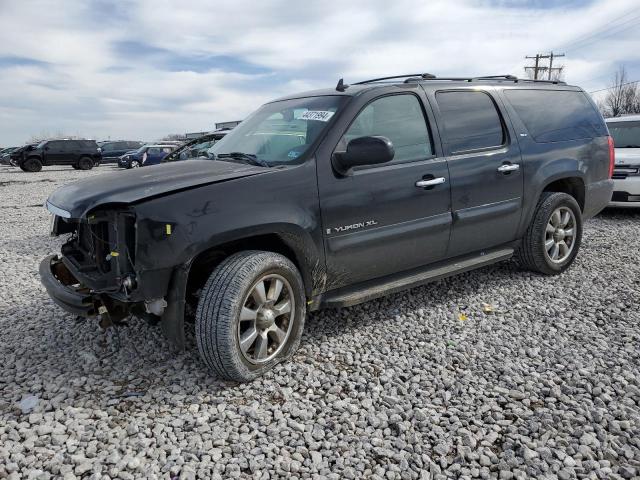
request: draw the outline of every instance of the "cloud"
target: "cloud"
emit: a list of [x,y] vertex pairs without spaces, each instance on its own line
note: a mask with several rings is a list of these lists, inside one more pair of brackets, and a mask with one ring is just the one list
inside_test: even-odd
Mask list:
[[[576,0],[572,1],[534,0],[432,0],[428,2],[372,0],[294,2],[287,0],[212,2],[206,0],[68,1],[38,0],[27,2],[0,2],[0,145],[20,143],[43,131],[82,135],[93,138],[119,138],[152,140],[171,132],[200,131],[212,128],[215,122],[242,118],[265,101],[291,92],[334,85],[340,76],[350,83],[364,78],[402,73],[430,72],[439,75],[523,74],[526,55],[566,48],[567,56],[558,61],[566,66],[566,80],[592,90],[606,86],[617,64],[625,62],[632,80],[640,76],[640,52],[637,48],[637,27],[640,17],[635,0]],[[38,25],[25,34],[26,25]]]

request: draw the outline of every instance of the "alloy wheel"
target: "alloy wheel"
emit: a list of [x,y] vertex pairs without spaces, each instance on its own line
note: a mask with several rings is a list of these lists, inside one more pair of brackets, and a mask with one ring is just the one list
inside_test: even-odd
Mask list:
[[237,332],[237,339],[243,356],[250,362],[256,364],[266,363],[278,355],[288,340],[294,322],[295,308],[295,302],[292,288],[288,281],[280,275],[274,274],[268,274],[261,277],[250,289],[243,304],[239,317]]
[[554,263],[561,263],[570,257],[575,243],[576,227],[576,220],[574,212],[569,208],[565,206],[560,206],[553,211],[547,224],[545,234],[545,253],[550,261]]

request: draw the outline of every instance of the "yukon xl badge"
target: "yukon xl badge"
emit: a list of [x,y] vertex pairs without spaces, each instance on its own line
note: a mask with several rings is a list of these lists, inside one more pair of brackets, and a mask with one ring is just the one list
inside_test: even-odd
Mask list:
[[374,220],[367,220],[365,221],[356,223],[348,225],[336,227],[328,228],[326,230],[326,234],[329,235],[333,233],[345,233],[356,230],[368,227],[377,225],[379,223]]

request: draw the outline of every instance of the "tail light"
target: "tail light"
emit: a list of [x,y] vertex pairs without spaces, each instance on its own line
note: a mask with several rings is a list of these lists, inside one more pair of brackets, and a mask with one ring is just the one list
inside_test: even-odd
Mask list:
[[613,138],[610,136],[608,137],[609,159],[609,178],[612,178],[614,172],[615,160],[615,151]]

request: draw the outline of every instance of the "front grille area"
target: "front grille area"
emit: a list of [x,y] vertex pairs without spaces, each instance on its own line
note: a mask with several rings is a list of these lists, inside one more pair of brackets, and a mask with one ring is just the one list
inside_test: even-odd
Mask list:
[[636,166],[615,166],[612,178],[620,180],[621,179],[625,179],[631,175],[637,175],[640,169]]
[[631,195],[627,192],[619,191],[614,191],[612,197],[611,201],[616,202],[640,202],[640,195]]

